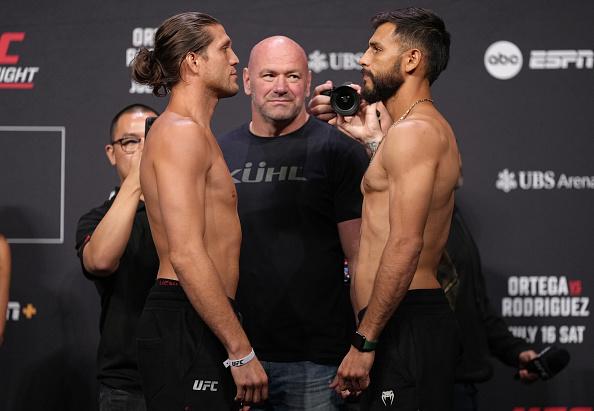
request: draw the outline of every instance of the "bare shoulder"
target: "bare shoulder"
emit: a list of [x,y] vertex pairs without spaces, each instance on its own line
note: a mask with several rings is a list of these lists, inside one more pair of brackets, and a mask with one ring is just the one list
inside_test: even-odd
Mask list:
[[422,116],[406,119],[395,125],[390,128],[385,138],[383,152],[383,156],[384,162],[396,162],[400,164],[408,164],[412,162],[437,160],[448,146],[448,140],[442,128],[438,122],[426,116]]
[[198,159],[210,158],[210,131],[206,128],[198,124],[188,117],[183,117],[173,113],[165,112],[154,123],[147,137],[148,148],[151,153],[153,158],[164,158],[173,157],[182,162],[185,158],[194,162]]

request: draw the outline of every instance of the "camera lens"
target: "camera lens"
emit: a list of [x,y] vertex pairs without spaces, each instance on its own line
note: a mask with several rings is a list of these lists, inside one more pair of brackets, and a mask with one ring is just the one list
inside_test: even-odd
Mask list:
[[331,96],[331,104],[334,111],[338,114],[345,116],[350,116],[354,114],[358,111],[360,99],[358,94],[356,90],[351,87],[347,85],[343,85],[333,90]]
[[347,110],[352,107],[353,100],[351,95],[344,95],[344,96],[340,96],[336,101],[337,105],[343,110]]

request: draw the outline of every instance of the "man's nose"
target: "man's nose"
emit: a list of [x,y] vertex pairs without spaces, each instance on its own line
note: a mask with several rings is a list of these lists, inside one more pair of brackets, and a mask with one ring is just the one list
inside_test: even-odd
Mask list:
[[287,80],[285,76],[281,75],[280,75],[276,77],[274,85],[274,92],[277,94],[283,94],[287,93],[288,88],[287,85]]
[[360,66],[364,67],[368,66],[368,57],[369,49],[366,50],[366,51],[361,57],[358,62]]
[[239,59],[233,50],[231,50],[232,55],[231,57],[230,64],[233,66],[237,65],[239,63]]

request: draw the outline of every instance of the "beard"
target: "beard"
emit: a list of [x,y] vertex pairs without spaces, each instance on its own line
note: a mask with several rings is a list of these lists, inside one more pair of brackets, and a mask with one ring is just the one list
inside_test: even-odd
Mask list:
[[212,91],[216,98],[221,99],[231,97],[236,95],[239,91],[239,86],[237,81],[237,77],[233,77],[229,76],[225,73],[222,73],[214,77],[211,73],[206,73],[211,75],[205,75],[204,82],[208,89]]
[[392,72],[384,73],[379,73],[375,75],[366,69],[362,69],[362,73],[368,76],[372,84],[370,87],[364,86],[361,92],[362,97],[369,103],[372,104],[380,101],[384,102],[394,95],[403,84],[404,80],[400,74],[400,62],[398,62]]
[[234,96],[238,93],[239,89],[237,82],[230,82],[226,85],[218,85],[218,86],[215,90],[216,95],[220,99],[226,98]]

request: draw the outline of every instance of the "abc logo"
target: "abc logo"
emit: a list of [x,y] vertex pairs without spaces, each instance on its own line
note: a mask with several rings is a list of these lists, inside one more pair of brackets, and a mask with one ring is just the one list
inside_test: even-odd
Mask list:
[[512,78],[518,74],[522,67],[523,61],[523,57],[519,48],[514,44],[508,41],[498,41],[489,46],[484,55],[484,63],[487,70],[493,77],[502,80],[506,80]]

